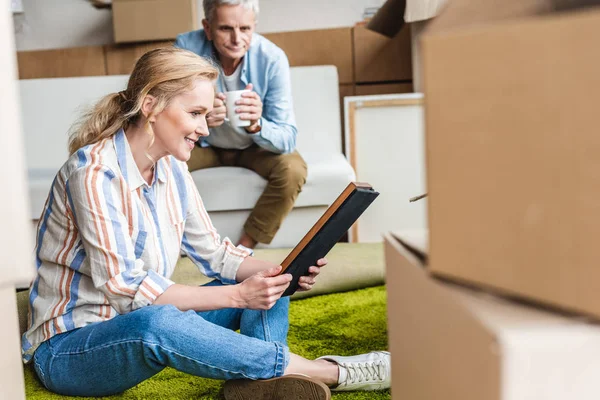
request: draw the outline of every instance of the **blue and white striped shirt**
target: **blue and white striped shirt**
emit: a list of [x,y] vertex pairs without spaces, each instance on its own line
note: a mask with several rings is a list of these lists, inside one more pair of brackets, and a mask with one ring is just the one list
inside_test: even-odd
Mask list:
[[234,246],[228,238],[221,240],[212,224],[185,163],[181,162],[170,156],[161,159],[156,163],[153,185],[148,185],[137,168],[124,132],[120,131],[112,137],[82,148],[72,155],[59,171],[55,179],[38,225],[36,249],[37,275],[30,288],[28,329],[22,337],[22,350],[24,362],[29,361],[38,345],[55,335],[96,322],[107,320],[153,303],[173,282],[169,279],[182,251],[195,263],[203,274],[230,283],[235,283],[235,277],[240,264],[249,254]]

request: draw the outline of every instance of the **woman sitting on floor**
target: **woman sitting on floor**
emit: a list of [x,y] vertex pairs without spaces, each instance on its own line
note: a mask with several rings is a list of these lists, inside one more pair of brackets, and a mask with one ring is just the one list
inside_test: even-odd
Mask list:
[[[216,233],[185,163],[199,138],[208,135],[206,117],[213,107],[214,82],[219,73],[208,61],[186,50],[167,48],[148,52],[137,62],[125,90],[103,98],[71,134],[70,157],[56,176],[38,226],[36,251],[37,275],[31,285],[29,325],[22,341],[24,362],[33,361],[35,370],[45,387],[59,394],[79,396],[103,396],[121,392],[151,377],[168,366],[193,375],[226,380],[225,395],[227,399],[294,398],[305,391],[310,399],[328,399],[330,386],[337,390],[371,390],[389,387],[389,352],[375,352],[353,357],[328,356],[310,361],[290,352],[287,345],[289,297],[280,298],[292,278],[287,274],[279,274],[281,267],[252,257]],[[182,250],[204,274],[216,280],[200,287],[175,284],[169,279]],[[310,290],[326,260],[322,259],[300,281],[301,290]]]

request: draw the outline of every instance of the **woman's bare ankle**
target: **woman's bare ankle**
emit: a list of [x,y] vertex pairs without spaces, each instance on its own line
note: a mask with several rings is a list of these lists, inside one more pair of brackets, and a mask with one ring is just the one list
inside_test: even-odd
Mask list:
[[323,364],[323,367],[327,369],[329,372],[326,379],[323,380],[323,383],[330,387],[337,386],[339,377],[339,365],[334,362],[329,361],[324,359],[318,359],[313,361]]
[[290,362],[283,375],[294,374],[304,374],[320,381],[329,386],[336,386],[338,383],[339,373],[339,369],[337,364],[324,359],[310,360],[301,357],[294,354],[290,354]]

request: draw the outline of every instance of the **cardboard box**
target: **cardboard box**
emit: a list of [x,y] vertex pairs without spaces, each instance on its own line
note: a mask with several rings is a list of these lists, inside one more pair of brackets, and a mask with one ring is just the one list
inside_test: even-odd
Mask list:
[[385,234],[386,277],[388,301],[388,326],[389,346],[392,357],[392,395],[394,399],[435,400],[564,400],[568,399],[589,400],[600,398],[600,382],[597,378],[597,372],[600,368],[600,326],[594,325],[516,303],[456,285],[439,281],[428,274],[424,268],[427,250],[426,233],[422,231]]
[[180,33],[198,29],[196,0],[113,0],[113,24],[115,43],[148,41],[174,39]]
[[424,83],[429,211],[429,226],[431,230],[431,271],[436,274],[472,283],[547,304],[600,317],[600,245],[600,136],[598,132],[598,106],[600,99],[600,48],[590,41],[600,35],[600,11],[598,7],[563,10],[583,2],[579,0],[508,0],[493,3],[464,0],[452,0],[430,24],[422,39]]
[[422,92],[421,79],[420,38],[431,18],[435,17],[443,8],[447,0],[388,0],[369,23],[366,28],[390,37],[396,36],[401,29],[410,31],[412,67],[412,76],[415,92]]
[[[448,0],[403,0],[406,2],[406,6],[404,14],[404,21],[407,23],[411,23],[430,19],[438,15],[441,11]],[[395,2],[399,0],[391,0]]]
[[366,84],[356,85],[355,90],[355,95],[359,96],[368,95],[388,94],[409,93],[413,93],[413,87],[412,83],[408,82],[404,82],[402,83],[395,83],[373,84]]
[[437,15],[443,7],[447,0],[387,0],[367,25],[368,29],[375,31],[381,34],[392,38],[401,30],[405,23],[409,23],[427,20]]
[[88,76],[96,76],[107,75],[105,64],[105,57],[104,46],[88,46],[84,47],[45,50],[23,51],[17,52],[19,79],[31,79]]
[[156,42],[141,43],[124,45],[110,45],[104,46],[106,70],[106,74],[109,75],[130,74],[139,58],[147,52],[158,48],[169,47],[173,46],[174,41],[158,41]]
[[411,46],[410,33],[408,29],[401,30],[399,34],[392,39],[370,30],[363,26],[355,26],[353,30],[354,61],[355,71],[355,83],[365,83],[408,80],[412,80]]
[[421,47],[420,41],[423,33],[432,19],[440,13],[447,1],[448,0],[407,0],[406,8],[403,20],[407,23],[410,30],[412,58],[413,78],[414,88],[415,92],[422,92],[422,76]]
[[331,65],[335,65],[338,70],[339,81],[341,84],[352,83],[354,74],[352,54],[352,28],[336,28],[334,29],[328,29],[282,32],[264,34],[265,37],[273,42],[285,52],[291,66]]

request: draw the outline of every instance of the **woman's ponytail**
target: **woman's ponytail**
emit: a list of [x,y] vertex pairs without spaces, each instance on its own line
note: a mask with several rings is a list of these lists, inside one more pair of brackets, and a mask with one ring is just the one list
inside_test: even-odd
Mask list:
[[92,109],[82,116],[79,122],[72,127],[69,137],[69,154],[72,154],[81,148],[89,144],[95,143],[113,135],[123,126],[127,119],[126,115],[123,111],[123,106],[125,102],[121,92],[108,95],[101,99]]
[[[148,94],[155,97],[157,102],[151,114],[155,115],[161,112],[168,104],[172,98],[183,92],[192,88],[196,79],[204,79],[214,81],[218,76],[218,71],[212,62],[189,51],[172,47],[167,47],[149,51],[138,60],[130,76],[126,90],[105,96],[72,127],[69,136],[69,154],[73,154],[79,149],[87,145],[92,144],[112,136],[122,128],[127,129],[128,124],[136,124],[141,116],[141,110],[144,99]],[[152,128],[148,124],[145,128],[153,138]]]

